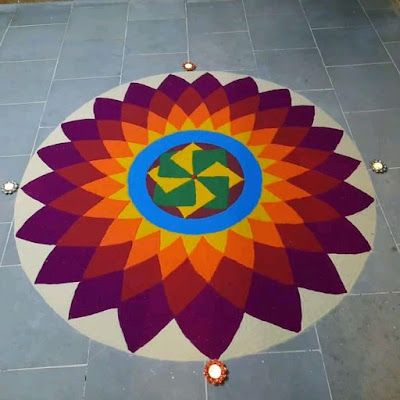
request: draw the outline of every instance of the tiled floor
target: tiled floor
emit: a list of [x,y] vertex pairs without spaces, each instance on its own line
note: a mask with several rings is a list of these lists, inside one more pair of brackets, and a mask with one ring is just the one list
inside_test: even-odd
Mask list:
[[12,233],[13,197],[0,196],[0,400],[114,400],[125,399],[230,400],[247,398],[251,400],[395,400],[400,398],[400,215],[399,210],[400,174],[400,18],[389,0],[137,0],[130,1],[76,0],[70,3],[0,6],[0,181],[20,178],[32,152],[60,121],[88,99],[120,83],[148,75],[179,70],[181,63],[189,57],[202,69],[231,70],[262,77],[298,90],[348,128],[366,160],[381,158],[390,166],[388,174],[372,177],[377,191],[378,233],[374,250],[359,281],[343,303],[314,327],[291,341],[260,354],[229,362],[231,379],[223,388],[206,387],[201,374],[202,364],[161,362],[128,355],[93,342],[78,334],[53,312],[30,285],[21,270]]

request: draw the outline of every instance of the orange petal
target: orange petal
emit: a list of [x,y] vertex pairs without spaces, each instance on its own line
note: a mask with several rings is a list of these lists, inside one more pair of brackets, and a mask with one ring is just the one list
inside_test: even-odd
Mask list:
[[275,160],[281,160],[294,150],[294,148],[289,146],[279,145],[274,144],[270,144],[265,147],[265,149],[260,153],[260,157],[267,158]]
[[270,222],[259,221],[255,220],[249,219],[249,223],[253,234],[254,241],[260,243],[269,245],[275,247],[283,247],[283,243],[281,239],[280,235],[274,223]]
[[299,199],[311,196],[309,193],[294,185],[293,185],[286,181],[279,181],[281,182],[276,182],[266,186],[267,191],[271,192],[282,200],[286,201],[295,199]]
[[141,126],[126,122],[122,122],[122,127],[123,133],[126,139],[126,141],[141,144],[147,144],[148,142],[148,132],[147,128],[144,128]]
[[166,119],[152,112],[149,112],[148,117],[147,123],[147,127],[149,131],[153,131],[162,134],[165,132],[165,129],[167,121]]
[[86,184],[81,187],[85,190],[98,195],[102,197],[108,197],[120,190],[124,185],[108,177],[106,177]]
[[291,178],[302,174],[308,171],[308,169],[295,164],[290,163],[282,161],[275,163],[267,167],[264,171],[276,176],[286,179],[290,179]]
[[90,164],[102,173],[108,176],[111,175],[121,173],[125,171],[125,167],[124,169],[118,162],[113,159],[104,159],[102,160],[95,160],[90,162]]
[[117,218],[121,211],[125,208],[129,201],[114,200],[106,198],[102,200],[85,213],[84,215],[88,217],[101,218]]
[[135,265],[147,260],[152,257],[158,254],[160,247],[160,232],[158,231],[141,239],[136,239],[134,242],[133,247],[130,254],[127,262],[128,268]]
[[250,139],[248,143],[249,145],[253,145],[255,146],[269,144],[271,143],[278,130],[278,128],[264,128],[266,129],[261,129],[253,131],[251,135]]
[[252,130],[254,126],[255,118],[255,114],[250,114],[252,115],[247,115],[240,118],[234,119],[231,123],[232,134],[238,134],[243,132],[247,132]]
[[216,270],[222,258],[223,254],[217,250],[212,246],[202,237],[199,242],[195,248],[189,256],[189,258],[196,272],[200,275],[208,282],[210,281]]
[[225,251],[225,256],[249,268],[253,268],[254,262],[254,249],[253,240],[244,237],[232,231],[228,231],[227,243]]
[[104,145],[111,157],[115,158],[119,158],[130,157],[133,155],[131,150],[128,145],[129,144],[125,141],[111,140],[104,140],[103,143]]
[[182,264],[187,257],[187,254],[181,238],[175,240],[172,244],[160,251],[158,256],[160,264],[162,277],[163,279],[175,270],[178,266]]
[[103,238],[100,245],[103,246],[121,243],[123,243],[135,237],[137,231],[141,223],[141,219],[115,219],[111,225],[108,229]]
[[304,222],[300,215],[295,212],[290,206],[283,202],[275,202],[273,203],[264,203],[262,204],[265,209],[271,218],[272,221],[277,224],[300,224]]

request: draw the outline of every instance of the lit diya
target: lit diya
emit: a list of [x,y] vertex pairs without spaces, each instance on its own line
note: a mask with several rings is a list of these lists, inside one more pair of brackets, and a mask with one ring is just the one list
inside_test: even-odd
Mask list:
[[228,374],[228,370],[225,364],[219,360],[213,359],[214,360],[209,360],[206,364],[204,368],[204,375],[209,383],[213,384],[214,385],[219,385],[223,384],[226,379]]
[[372,170],[376,173],[383,173],[387,172],[388,168],[386,164],[381,160],[373,160],[371,163],[370,162]]

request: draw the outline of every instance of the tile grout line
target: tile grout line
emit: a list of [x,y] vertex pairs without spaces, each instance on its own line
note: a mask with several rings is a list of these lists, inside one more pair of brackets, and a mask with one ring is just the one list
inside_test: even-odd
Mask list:
[[258,66],[257,60],[255,52],[255,48],[250,31],[250,29],[248,21],[246,9],[245,5],[244,0],[241,0],[242,7],[244,14],[245,21],[247,29],[247,31],[251,47],[253,58],[254,63],[255,65],[257,77],[259,77],[260,73]]
[[2,60],[1,59],[0,64],[18,63],[35,62],[42,62],[51,61],[55,61],[58,59],[49,59],[43,58],[45,59],[37,59],[19,60]]
[[331,400],[333,400],[333,397],[331,388],[327,371],[323,353],[322,349],[318,332],[316,323],[315,325],[314,323],[314,328],[316,335],[317,340],[320,351],[321,357],[322,362],[326,380],[330,397]]
[[166,55],[174,55],[183,54],[187,54],[187,52],[186,51],[182,51],[180,52],[170,52],[152,53],[135,53],[131,55],[134,56],[149,56]]
[[380,65],[393,64],[392,61],[385,61],[381,62],[375,62],[365,63],[347,64],[341,64],[325,65],[327,69],[328,68],[349,67],[365,66],[374,65]]
[[30,156],[30,153],[26,153],[24,154],[16,154],[4,155],[0,155],[0,158],[6,158],[17,157]]
[[384,210],[381,202],[380,198],[376,192],[376,200],[384,218],[389,231],[392,238],[394,242],[398,252],[400,252],[400,246],[397,242],[391,226]]
[[187,0],[184,0],[185,21],[186,39],[186,57],[188,62],[191,61],[190,58],[190,53],[189,34],[189,30],[188,13],[188,9]]
[[126,47],[128,28],[129,17],[130,7],[131,3],[129,2],[127,5],[127,13],[125,23],[126,24],[125,28],[123,46],[123,50],[121,62],[121,66],[119,78],[119,83],[121,86],[122,82],[122,78],[124,67],[126,51]]
[[77,368],[84,367],[88,364],[72,364],[68,365],[58,365],[50,366],[36,367],[16,368],[4,369],[0,370],[0,373],[9,372],[27,371],[36,370],[58,369],[73,368]]
[[60,25],[64,25],[67,23],[65,22],[59,22],[57,23],[37,24],[19,25],[12,25],[10,28],[16,29],[30,27],[51,26],[57,25],[56,26]]
[[44,101],[34,101],[30,102],[25,102],[7,103],[0,103],[0,107],[3,106],[15,106],[22,105],[39,104],[43,104],[46,102]]
[[399,68],[394,61],[394,60],[387,48],[384,41],[383,41],[381,36],[375,26],[373,22],[367,12],[364,6],[361,2],[360,0],[357,0],[358,3],[364,13],[366,17],[370,23],[378,38],[385,50],[393,65],[396,69],[400,76],[400,70]]
[[118,78],[120,77],[119,73],[118,75],[99,76],[88,76],[84,77],[66,78],[57,78],[53,79],[53,82],[61,81],[76,80],[95,79],[99,78],[103,79],[112,78]]
[[85,373],[85,377],[83,387],[82,396],[82,400],[85,400],[86,394],[87,379],[89,362],[89,357],[92,341],[90,338],[88,341],[88,347],[86,363]]
[[377,109],[359,110],[353,110],[345,111],[345,114],[360,113],[378,112],[385,111],[395,111],[400,110],[400,107],[395,107],[393,108],[389,108]]
[[207,381],[208,380],[204,379],[205,391],[205,400],[208,400],[208,386]]
[[377,295],[375,296],[384,295],[400,294],[400,291],[396,290],[392,291],[381,292],[377,292],[355,293],[349,293],[345,296],[353,297],[358,296],[372,296]]
[[303,353],[316,352],[320,352],[322,351],[318,348],[319,349],[308,349],[294,350],[270,351],[262,351],[255,354],[258,354],[266,355],[271,354],[294,354]]
[[255,54],[256,53],[259,53],[273,51],[283,51],[308,50],[314,50],[318,47],[316,46],[311,46],[313,47],[307,46],[309,47],[302,47],[284,48],[278,48],[260,49],[254,49]]
[[301,10],[310,30],[311,34],[317,50],[319,54],[322,64],[323,65],[328,78],[332,88],[334,92],[333,92],[337,101],[342,115],[346,124],[347,131],[349,132],[350,137],[354,140],[353,134],[352,133],[348,122],[345,116],[343,108],[338,96],[330,75],[326,66],[319,47],[314,34],[312,30],[311,25],[308,18],[301,0],[298,0]]
[[5,39],[6,35],[7,34],[13,20],[15,16],[15,11],[14,13],[10,19],[10,20],[7,27],[6,28],[0,40],[0,47],[1,47]]
[[47,93],[45,102],[39,122],[30,155],[32,157],[36,147],[39,132],[46,110],[50,93],[54,82],[58,65],[60,58],[64,45],[70,21],[74,6],[72,2],[69,12],[68,18],[66,22],[64,32],[60,46],[58,54],[54,67],[53,72]]

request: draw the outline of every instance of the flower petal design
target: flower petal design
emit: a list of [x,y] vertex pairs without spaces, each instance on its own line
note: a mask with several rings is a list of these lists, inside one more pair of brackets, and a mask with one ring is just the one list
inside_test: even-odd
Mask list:
[[95,99],[92,118],[69,121],[60,125],[67,141],[43,147],[36,154],[52,170],[25,184],[22,189],[26,195],[44,205],[26,220],[18,230],[17,237],[24,241],[53,246],[36,278],[35,284],[78,283],[69,310],[69,319],[82,318],[116,308],[121,329],[129,350],[135,352],[152,340],[174,319],[185,336],[200,352],[211,358],[218,358],[227,350],[241,324],[245,313],[261,321],[295,332],[302,330],[302,307],[299,289],[334,295],[344,294],[347,289],[329,254],[358,254],[370,251],[370,245],[358,228],[347,218],[368,208],[373,201],[372,197],[346,180],[361,167],[360,161],[335,151],[343,137],[343,130],[323,126],[313,126],[316,114],[315,107],[294,102],[288,88],[260,91],[258,82],[249,77],[232,80],[225,84],[211,73],[204,73],[191,82],[178,76],[168,74],[156,88],[140,83],[130,83],[122,100],[100,97]]

